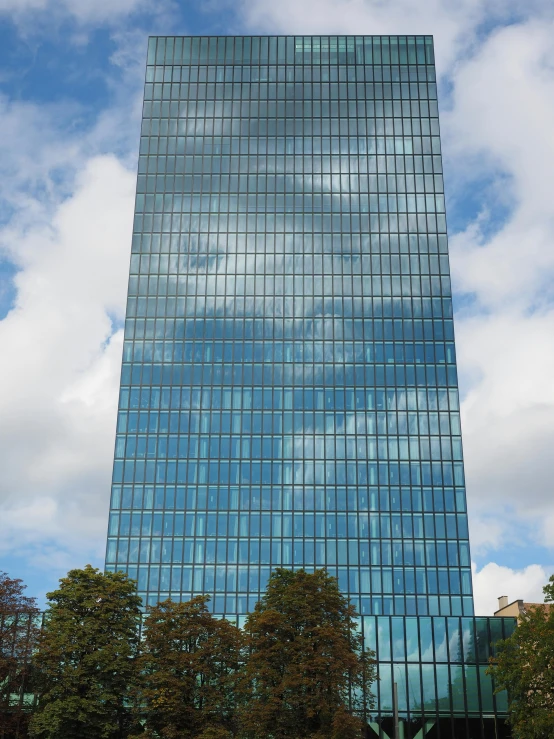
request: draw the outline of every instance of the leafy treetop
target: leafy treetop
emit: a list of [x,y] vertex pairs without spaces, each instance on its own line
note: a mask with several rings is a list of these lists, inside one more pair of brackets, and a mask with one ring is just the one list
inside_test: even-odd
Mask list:
[[135,583],[122,573],[102,573],[88,564],[84,569],[71,570],[66,577],[60,580],[60,588],[46,595],[50,604],[35,661],[39,674],[40,701],[30,727],[31,736],[47,739],[122,739],[127,736],[132,720],[129,698],[137,677],[136,661],[139,643],[140,599],[136,593]]
[[508,691],[508,701],[509,719],[516,739],[551,739],[554,735],[554,606],[549,604],[554,603],[554,574],[544,588],[545,603],[529,607],[519,620],[518,626],[509,638],[497,644],[497,655],[491,659],[491,665],[489,669],[495,680],[497,692],[504,689]]
[[246,736],[256,739],[263,737],[274,739],[339,737],[343,739],[360,736],[362,718],[373,702],[369,689],[375,677],[372,655],[364,651],[361,634],[357,630],[355,609],[341,593],[336,580],[322,569],[310,574],[303,570],[293,571],[278,568],[271,575],[266,592],[246,622],[246,632],[250,654],[245,668],[243,688],[244,700],[240,715]]

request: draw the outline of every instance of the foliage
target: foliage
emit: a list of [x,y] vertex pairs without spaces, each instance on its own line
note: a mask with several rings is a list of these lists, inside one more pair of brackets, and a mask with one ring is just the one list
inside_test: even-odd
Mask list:
[[24,595],[25,586],[20,579],[10,579],[6,573],[0,572],[0,736],[8,739],[12,737],[25,735],[30,711],[26,699],[30,687],[31,667],[30,660],[38,634],[39,611],[35,599]]
[[248,618],[245,632],[223,619],[215,619],[208,610],[206,595],[181,604],[167,601],[149,609],[140,640],[140,602],[133,582],[123,573],[103,573],[89,566],[82,570],[72,570],[60,582],[59,589],[47,595],[50,607],[40,635],[35,623],[39,615],[33,599],[23,597],[22,582],[0,576],[0,694],[0,737],[10,739],[27,735],[24,711],[9,727],[6,718],[14,719],[14,708],[7,709],[8,696],[23,694],[28,684],[29,657],[33,651],[34,689],[40,699],[29,724],[29,735],[43,739],[126,739],[139,736],[154,739],[309,739],[355,739],[361,735],[364,714],[374,705],[370,688],[376,674],[372,654],[364,652],[354,609],[340,592],[336,580],[321,569],[315,572],[276,570],[270,578],[267,591]]
[[[510,637],[497,645],[497,656],[491,659],[491,666],[488,671],[495,679],[497,692],[504,689],[508,690],[509,708],[509,719],[516,739],[551,739],[554,735],[554,606],[539,605],[528,609],[521,619],[518,626]],[[545,604],[554,603],[554,574],[544,589]]]
[[144,722],[146,736],[172,739],[194,737],[205,739],[226,739],[234,734],[235,683],[240,665],[243,639],[242,632],[228,621],[214,618],[208,611],[206,595],[184,603],[176,603],[168,600],[150,609],[146,621],[142,655],[140,659],[141,681],[137,699],[139,713]]
[[46,595],[50,604],[35,661],[38,670],[39,686],[39,704],[30,726],[31,736],[49,739],[122,739],[128,735],[131,717],[128,699],[136,679],[136,657],[139,643],[140,599],[136,594],[135,584],[122,573],[102,573],[88,564],[85,569],[72,570],[61,580],[59,589]]
[[361,719],[373,703],[369,688],[375,677],[373,655],[363,651],[362,637],[356,629],[355,609],[339,591],[336,579],[322,569],[310,574],[302,570],[294,572],[278,568],[271,575],[266,592],[246,622],[246,632],[250,654],[245,669],[242,688],[244,702],[240,709],[240,719],[245,736],[254,739],[324,739],[353,739],[360,736],[363,723]]

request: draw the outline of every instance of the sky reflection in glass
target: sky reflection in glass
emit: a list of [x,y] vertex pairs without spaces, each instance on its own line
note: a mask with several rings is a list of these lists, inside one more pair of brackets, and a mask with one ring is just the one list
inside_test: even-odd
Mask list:
[[240,616],[254,607],[273,567],[327,567],[363,615],[472,615],[473,607],[433,47],[431,37],[152,37],[149,46],[106,568],[124,570],[137,579],[145,602],[209,593],[215,613]]

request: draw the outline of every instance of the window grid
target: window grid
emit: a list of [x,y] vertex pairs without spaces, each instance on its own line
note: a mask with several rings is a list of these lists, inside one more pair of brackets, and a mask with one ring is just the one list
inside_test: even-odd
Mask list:
[[435,73],[431,37],[150,38],[146,77],[106,568],[123,569],[136,578],[145,602],[210,593],[215,613],[241,616],[254,607],[273,567],[327,567],[363,615],[470,616],[473,607]]

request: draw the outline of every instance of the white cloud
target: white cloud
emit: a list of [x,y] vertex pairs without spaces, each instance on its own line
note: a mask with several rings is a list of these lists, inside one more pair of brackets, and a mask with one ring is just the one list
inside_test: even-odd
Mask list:
[[[115,154],[130,167],[135,167],[140,133],[141,95],[144,69],[139,75],[126,50],[129,40],[125,35],[118,44],[118,71],[115,76],[111,70],[105,77],[105,83],[114,88],[114,98],[111,106],[92,112],[81,105],[68,100],[61,103],[37,103],[10,99],[0,92],[0,197],[3,207],[0,223],[6,223],[15,217],[20,227],[49,222],[54,207],[73,193],[76,176],[85,161],[100,153]],[[0,243],[0,250],[5,251],[6,243]],[[119,51],[124,56],[119,63]],[[116,78],[123,74],[124,80]],[[14,254],[20,250],[12,248]]]
[[4,364],[0,396],[2,467],[0,494],[4,509],[0,525],[0,540],[3,549],[36,543],[41,537],[47,540],[62,534],[76,545],[90,546],[91,538],[100,542],[105,525],[113,447],[122,338],[120,330],[114,334],[110,316],[123,317],[133,208],[134,174],[125,169],[114,157],[90,158],[78,175],[74,193],[55,210],[49,222],[20,228],[17,219],[0,237],[22,269],[16,276],[17,303],[0,325],[0,340],[4,356],[11,359]]
[[[463,370],[478,377],[470,387],[462,405],[464,444],[470,500],[475,509],[484,508],[498,509],[510,503],[522,515],[542,515],[552,507],[552,494],[554,434],[554,326],[554,309],[547,312],[525,316],[510,311],[500,311],[488,316],[463,319],[458,323],[459,360]],[[551,540],[545,536],[544,545],[551,545]]]
[[[127,27],[113,32],[115,48],[104,80],[111,92],[111,105],[92,111],[70,101],[57,104],[16,101],[0,96],[0,199],[3,205],[3,218],[0,222],[0,255],[19,268],[15,278],[16,305],[0,325],[3,347],[2,380],[0,391],[2,477],[0,481],[0,556],[20,558],[50,572],[88,561],[103,560],[123,332],[114,330],[111,318],[123,318],[128,269],[144,63],[145,33]],[[140,70],[137,61],[137,47],[142,47]]]
[[554,187],[554,143],[551,132],[554,122],[554,52],[551,41],[554,24],[533,22],[499,30],[488,40],[474,57],[459,68],[454,77],[453,108],[443,118],[445,149],[452,160],[451,169],[455,174],[459,162],[466,162],[463,171],[467,176],[469,166],[476,177],[484,173],[497,176],[497,186],[506,190],[514,209],[507,223],[491,239],[483,235],[482,227],[487,225],[487,218],[482,219],[452,241],[453,264],[457,288],[462,291],[475,292],[481,304],[487,308],[505,302],[525,308],[553,297],[554,255],[552,244],[554,225],[550,194]]
[[509,603],[518,600],[541,603],[545,601],[542,589],[548,582],[554,568],[549,569],[538,565],[531,565],[519,570],[510,569],[491,562],[478,571],[476,565],[472,565],[475,604],[475,613],[479,616],[491,616],[498,608],[498,597],[507,595]]
[[460,173],[462,193],[474,166],[476,179],[485,174],[509,192],[502,194],[513,206],[498,230],[491,235],[486,234],[490,223],[486,199],[480,216],[467,230],[451,239],[452,266],[455,290],[473,296],[471,306],[461,311],[456,324],[459,364],[463,396],[462,413],[468,492],[478,550],[501,548],[518,521],[539,531],[538,543],[552,548],[554,449],[554,307],[552,302],[554,279],[554,224],[550,195],[554,187],[554,146],[551,135],[554,124],[554,57],[550,42],[553,25],[532,22],[498,30],[468,61],[460,65],[453,78],[452,110],[443,117],[444,146],[452,174]]
[[81,24],[101,24],[120,19],[140,10],[152,8],[151,0],[118,0],[114,2],[110,0],[0,0],[0,13],[11,16],[16,20],[21,20],[24,15],[41,11],[52,13],[58,16],[67,14],[71,16]]
[[[71,129],[72,124],[75,128],[81,112],[80,107],[71,103],[64,104],[40,105],[19,101],[10,101],[5,95],[0,95],[0,170],[3,175],[0,179],[0,198],[11,208],[20,209],[31,219],[36,216],[43,203],[53,196],[64,192],[67,179],[73,177],[75,160],[78,156],[83,144]],[[57,181],[57,187],[53,187],[54,177]],[[38,194],[40,199],[34,198]]]

